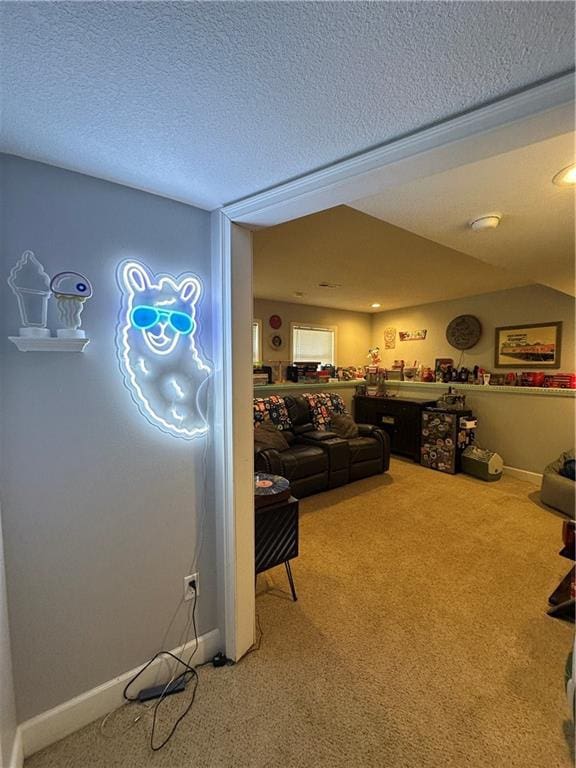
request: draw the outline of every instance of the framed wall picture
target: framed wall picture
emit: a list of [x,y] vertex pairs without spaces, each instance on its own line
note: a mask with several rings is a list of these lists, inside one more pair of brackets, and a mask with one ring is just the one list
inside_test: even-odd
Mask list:
[[548,368],[552,369],[560,367],[561,338],[562,322],[557,322],[520,325],[495,328],[495,357],[494,366],[498,368]]

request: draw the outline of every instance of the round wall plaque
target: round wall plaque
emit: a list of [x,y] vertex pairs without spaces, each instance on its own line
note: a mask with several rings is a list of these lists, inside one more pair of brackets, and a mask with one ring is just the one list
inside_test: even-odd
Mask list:
[[282,320],[280,316],[276,314],[274,314],[270,316],[269,320],[269,324],[272,329],[277,330],[282,326]]
[[276,350],[282,349],[284,345],[283,337],[279,334],[272,334],[269,338],[269,343],[272,348]]
[[446,330],[446,338],[450,345],[457,349],[462,350],[470,349],[476,345],[481,337],[482,329],[481,324],[477,317],[470,315],[460,315],[453,319],[449,324]]

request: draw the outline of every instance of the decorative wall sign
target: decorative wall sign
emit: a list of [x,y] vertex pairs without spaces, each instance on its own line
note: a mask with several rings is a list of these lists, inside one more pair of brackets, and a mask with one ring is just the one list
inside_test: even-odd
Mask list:
[[189,439],[205,434],[208,428],[205,415],[204,392],[211,370],[200,358],[196,345],[196,308],[202,289],[199,279],[188,272],[177,277],[167,274],[155,274],[139,261],[129,260],[118,265],[117,278],[121,293],[121,307],[117,332],[117,346],[124,382],[140,412],[150,423],[172,436]]
[[272,334],[269,338],[269,343],[272,348],[276,350],[281,350],[284,346],[284,342],[283,337],[279,334]]
[[426,328],[421,330],[407,331],[399,331],[399,341],[411,341],[422,340],[426,339],[427,332]]
[[50,332],[47,328],[47,315],[48,301],[50,297],[50,278],[32,251],[27,250],[21,256],[10,272],[7,282],[16,297],[22,325],[20,332],[20,336],[50,337]]
[[[82,352],[89,342],[84,331],[80,330],[80,315],[83,301],[79,297],[82,293],[79,284],[91,295],[92,289],[86,278],[75,273],[59,273],[52,281],[32,251],[25,251],[9,274],[8,283],[17,300],[21,324],[18,336],[8,336],[9,340],[22,352]],[[57,330],[57,338],[52,336],[47,324],[47,310],[53,284],[59,288],[54,294],[58,302],[60,317],[66,328]],[[65,307],[60,306],[62,302],[66,302]]]
[[280,316],[276,314],[274,314],[270,316],[269,320],[269,324],[272,329],[277,330],[282,326],[282,320]]
[[388,327],[384,329],[384,349],[395,349],[396,341],[396,328],[392,327]]
[[57,331],[57,336],[61,338],[85,338],[85,333],[81,328],[81,314],[86,300],[92,297],[93,291],[90,281],[80,273],[72,272],[61,272],[53,277],[50,283],[50,288],[57,302],[59,317],[63,327]]
[[541,323],[527,325],[500,327],[495,329],[495,367],[504,368],[560,368],[561,322]]
[[482,331],[481,324],[477,317],[470,315],[460,315],[453,319],[446,328],[446,338],[450,345],[459,350],[466,350],[475,346],[480,339]]

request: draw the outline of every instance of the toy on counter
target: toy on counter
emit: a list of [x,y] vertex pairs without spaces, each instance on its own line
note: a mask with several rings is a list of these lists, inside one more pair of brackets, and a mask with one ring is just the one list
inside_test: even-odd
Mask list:
[[435,381],[435,375],[433,369],[429,367],[422,367],[420,377],[423,382],[431,383]]
[[380,347],[370,348],[368,356],[371,360],[371,366],[377,366],[381,362],[380,351]]
[[50,283],[50,289],[57,301],[60,322],[63,324],[63,328],[57,330],[57,336],[63,338],[85,338],[85,333],[81,328],[81,315],[85,301],[93,295],[92,285],[88,279],[79,273],[70,271],[59,273],[53,277]]
[[352,381],[363,377],[359,374],[358,369],[354,366],[349,366],[341,370],[342,381]]

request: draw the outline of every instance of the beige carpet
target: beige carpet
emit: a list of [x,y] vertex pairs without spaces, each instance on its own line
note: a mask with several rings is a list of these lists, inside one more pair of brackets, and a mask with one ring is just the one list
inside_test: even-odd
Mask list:
[[[233,668],[202,668],[196,706],[165,750],[153,755],[148,748],[149,722],[145,717],[128,734],[105,740],[97,722],[26,761],[26,768],[185,768],[367,767],[390,768],[499,767],[546,768],[571,765],[568,711],[563,688],[563,669],[572,641],[572,625],[546,617],[546,598],[570,565],[559,556],[560,520],[537,505],[533,486],[508,478],[491,485],[462,476],[448,476],[394,459],[390,473],[307,499],[301,503],[301,556],[292,564],[300,601],[290,602],[284,568],[269,572],[274,585],[258,595],[257,608],[264,633],[261,648]],[[133,720],[135,710],[125,706],[107,724],[109,731],[120,731]],[[166,704],[165,715],[175,715],[183,700],[176,696]]]

